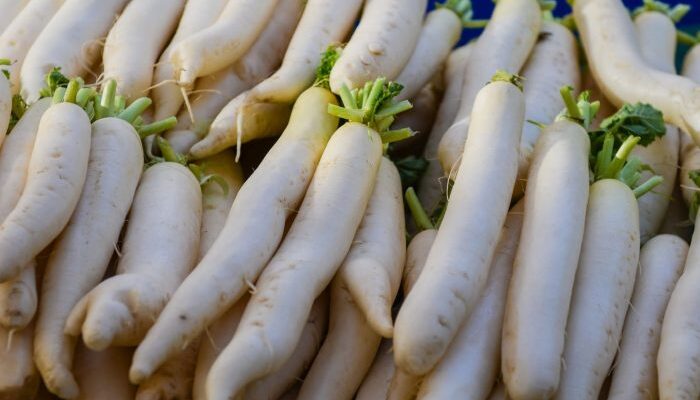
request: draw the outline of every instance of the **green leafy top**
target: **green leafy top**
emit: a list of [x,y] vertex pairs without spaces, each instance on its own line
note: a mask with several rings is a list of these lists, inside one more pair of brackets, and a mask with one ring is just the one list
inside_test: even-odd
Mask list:
[[54,67],[45,77],[46,86],[40,91],[40,97],[43,98],[49,97],[53,97],[57,89],[61,88],[67,88],[70,79],[63,75],[60,67]]
[[409,156],[392,160],[394,163],[399,173],[403,188],[405,189],[416,184],[427,169],[429,164],[429,163],[425,158],[412,155]]
[[668,4],[657,0],[643,0],[643,5],[637,8],[633,12],[633,16],[636,16],[644,12],[659,12],[668,16],[673,22],[677,23],[690,11],[691,7],[690,5],[681,3],[672,7]]
[[[700,208],[700,190],[694,192],[689,207],[689,216],[691,221],[695,222],[698,211]],[[692,182],[698,187],[700,187],[700,169],[696,170],[689,171],[688,175]]]
[[332,69],[342,52],[342,46],[330,45],[322,55],[320,62],[316,70],[316,78],[313,86],[330,89],[329,82],[330,73]]
[[492,77],[490,83],[499,82],[503,82],[510,83],[517,87],[521,91],[523,91],[523,83],[525,79],[523,77],[516,74],[512,74],[507,71],[503,70],[498,70]]
[[560,94],[562,97],[566,108],[556,117],[556,120],[569,120],[578,123],[588,130],[600,107],[600,101],[590,101],[590,94],[587,90],[579,94],[578,99],[573,96],[574,88],[571,86],[563,86],[560,90]]
[[[7,132],[9,134],[17,123],[20,120],[27,108],[27,105],[23,98],[18,94],[12,95],[12,104],[11,108],[10,119]],[[12,64],[11,60],[7,59],[0,59],[0,67],[4,66],[8,66]],[[5,77],[8,81],[10,78],[10,70],[3,68],[0,70]]]
[[471,0],[445,0],[441,3],[436,3],[436,8],[444,8],[454,12],[462,22],[463,27],[468,28],[481,28],[485,27],[489,20],[477,20],[473,19],[473,9]]

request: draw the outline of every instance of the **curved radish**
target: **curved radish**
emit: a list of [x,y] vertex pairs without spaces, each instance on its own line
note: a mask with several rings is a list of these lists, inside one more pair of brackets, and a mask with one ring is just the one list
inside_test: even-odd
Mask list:
[[343,42],[351,29],[363,2],[362,0],[308,0],[300,22],[293,35],[281,66],[278,71],[251,90],[249,100],[251,102],[291,103],[308,87],[314,82],[316,67],[319,63],[323,52],[330,44]]
[[308,369],[317,357],[328,328],[328,320],[329,296],[324,293],[319,296],[314,303],[299,341],[292,355],[279,370],[251,384],[246,388],[245,395],[246,399],[257,400],[277,399],[287,391],[293,388],[294,384],[301,381]]
[[[302,0],[280,0],[279,6],[269,23],[249,51],[235,64],[213,74],[198,80],[194,92],[201,91],[193,100],[189,109],[182,110],[178,118],[180,122],[174,131],[165,135],[176,151],[186,154],[194,144],[206,135],[215,117],[220,113],[227,103],[272,73],[279,64],[286,47],[304,8]],[[235,120],[237,109],[231,113],[229,120]],[[274,135],[280,133],[284,127],[275,129]],[[194,122],[190,119],[190,114],[193,118]],[[235,129],[234,125],[229,129]]]
[[500,356],[500,334],[506,302],[506,297],[523,221],[523,207],[521,201],[509,213],[502,229],[486,286],[474,311],[460,328],[457,335],[443,358],[429,374],[423,377],[417,399],[453,399],[464,398],[485,399],[491,391],[499,374]]
[[338,277],[343,280],[344,290],[349,292],[355,305],[364,316],[373,331],[385,337],[391,337],[393,332],[392,313],[392,304],[400,286],[402,271],[406,258],[405,226],[400,177],[394,164],[383,156],[377,174],[376,182],[361,224],[355,235],[354,242],[338,272]]
[[351,400],[371,365],[380,343],[381,337],[368,322],[345,285],[342,275],[336,275],[331,284],[330,319],[328,333],[324,342],[301,386],[299,397],[303,399],[326,399]]
[[28,2],[28,0],[4,0],[0,2],[0,8],[4,11],[0,19],[0,33],[3,33],[6,29],[22,11]]
[[[591,187],[584,234],[566,331],[567,336],[563,359],[565,366],[562,371],[556,399],[598,399],[604,381],[617,351],[624,320],[632,293],[639,257],[639,217],[635,195],[628,186],[618,180],[604,179],[594,183]],[[510,394],[513,389],[507,385]]]
[[193,85],[196,78],[211,74],[235,62],[249,49],[268,23],[277,5],[278,0],[240,0],[229,1],[214,24],[180,41],[171,51],[170,60],[173,65],[179,84],[189,87]]
[[143,153],[139,136],[130,124],[118,118],[104,118],[93,123],[92,128],[90,155],[85,183],[80,199],[68,224],[55,243],[45,271],[41,294],[42,301],[36,326],[35,341],[36,363],[49,390],[65,398],[74,398],[79,390],[71,371],[73,358],[74,340],[64,334],[64,326],[72,309],[78,301],[101,281],[107,269],[133,198],[143,167]]
[[139,97],[146,96],[152,81],[153,73],[153,66],[158,58],[176,26],[185,4],[185,0],[131,0],[110,30],[105,42],[103,53],[104,79],[113,79],[117,82],[118,94],[123,95],[127,104]]
[[62,73],[66,76],[82,76],[98,60],[101,53],[101,48],[97,42],[107,34],[117,16],[128,2],[127,0],[66,0],[36,39],[28,51],[20,72],[21,91],[22,97],[30,103],[36,101],[45,85],[44,77],[55,67],[60,67]]
[[[652,168],[653,172],[645,172],[641,179],[645,180],[655,173],[663,177],[663,182],[656,187],[653,192],[639,198],[638,203],[640,214],[640,234],[642,243],[653,237],[662,225],[675,185],[678,163],[678,149],[680,145],[679,131],[676,127],[666,124],[666,134],[646,147],[639,146],[635,148],[632,154],[638,157]],[[658,12],[644,12],[635,17],[634,23],[643,58],[649,65],[657,70],[671,74],[675,74],[676,29],[672,20],[667,16]]]
[[39,125],[28,168],[26,183],[14,209],[0,225],[0,282],[10,279],[21,272],[22,267],[26,265],[63,230],[77,204],[86,177],[91,137],[90,121],[84,110],[75,104],[67,103],[59,103],[50,107],[44,114]]
[[[459,327],[472,310],[485,284],[498,236],[509,207],[511,194],[517,171],[517,155],[524,118],[524,104],[523,93],[515,84],[505,81],[494,81],[481,90],[475,102],[473,122],[470,127],[472,137],[465,146],[463,168],[457,176],[443,222],[432,247],[423,273],[402,306],[395,323],[394,346],[397,365],[407,372],[422,376],[435,366],[456,334]],[[474,187],[490,189],[475,192]],[[511,4],[502,0],[497,4]]]
[[454,50],[447,59],[444,75],[446,86],[436,117],[429,134],[422,156],[429,162],[428,166],[421,179],[417,190],[420,200],[429,210],[433,210],[444,196],[447,179],[443,179],[443,171],[437,158],[438,146],[443,134],[447,130],[457,114],[464,80],[466,62],[474,46],[474,41]]
[[32,355],[32,341],[33,327],[31,326],[19,331],[13,332],[3,327],[0,327],[0,399],[5,400],[23,400],[33,399],[37,389],[40,379],[33,362]]
[[471,118],[472,109],[478,92],[497,70],[504,70],[516,73],[521,69],[537,40],[541,25],[541,11],[537,0],[504,0],[498,2],[491,18],[483,33],[477,40],[465,66],[465,73],[459,109],[451,125],[441,139],[438,150],[438,156],[444,172],[449,176],[459,161],[467,136]]
[[417,43],[423,16],[427,4],[427,0],[385,0],[367,2],[362,14],[359,24],[345,48],[331,71],[330,78],[330,86],[333,93],[338,93],[344,83],[349,89],[362,88],[366,83],[382,77],[392,80],[397,77],[408,61]]
[[591,69],[599,85],[610,101],[619,106],[626,102],[640,102],[649,103],[663,112],[664,119],[689,133],[700,144],[700,92],[697,84],[688,79],[652,69],[643,59],[628,12],[620,0],[581,0],[574,4],[574,16]]
[[75,371],[76,378],[82,389],[76,400],[90,400],[98,398],[102,400],[122,400],[134,398],[135,388],[128,381],[127,373],[129,360],[133,351],[131,348],[113,347],[98,352],[90,350],[80,344],[76,350]]
[[247,289],[246,282],[253,282],[274,253],[282,238],[286,220],[298,206],[324,148],[339,120],[326,112],[329,103],[335,103],[335,97],[328,91],[317,87],[308,90],[297,100],[287,128],[259,166],[242,187],[235,200],[222,233],[195,269],[180,286],[136,352],[130,374],[133,382],[141,382],[179,349],[195,338],[243,295]]
[[[559,112],[565,107],[558,90],[563,86],[569,85],[576,89],[580,87],[580,75],[578,61],[578,50],[575,38],[567,28],[556,22],[543,21],[539,38],[527,62],[523,68],[522,74],[526,81],[524,92],[526,108],[525,120],[538,122],[545,125],[551,124]],[[524,123],[521,140],[519,157],[518,178],[515,187],[514,198],[524,192],[533,151],[542,128],[531,123]]]
[[154,104],[154,120],[160,120],[177,114],[184,101],[179,87],[174,80],[175,74],[174,67],[170,60],[170,55],[174,47],[184,39],[202,30],[214,23],[229,0],[187,0],[175,32],[168,45],[160,55],[153,74],[153,85],[151,94]]
[[683,270],[688,250],[687,243],[675,235],[659,235],[648,241],[641,249],[640,266],[635,283],[634,291],[624,325],[610,390],[608,398],[612,400],[643,399],[647,396],[658,398],[658,378],[656,362],[660,339],[663,317],[674,287]]
[[386,399],[388,395],[390,384],[396,368],[393,359],[393,355],[391,351],[391,340],[386,339],[381,342],[374,360],[362,383],[358,389],[355,400],[363,400]]
[[202,203],[199,183],[187,168],[173,162],[163,162],[150,167],[143,175],[135,194],[116,276],[106,280],[86,294],[73,308],[66,322],[65,333],[71,336],[82,336],[87,347],[94,350],[102,350],[111,345],[127,346],[139,343],[182,280],[186,277],[196,261],[200,231]]
[[[502,371],[509,393],[516,399],[546,398],[553,395],[559,380],[561,355],[564,349],[564,335],[571,294],[584,233],[584,222],[589,189],[589,176],[588,157],[590,145],[586,131],[574,122],[564,120],[553,123],[542,132],[534,150],[524,199],[525,213],[522,233],[508,294],[502,339]],[[561,229],[557,221],[567,220],[566,229]],[[551,305],[544,310],[540,305],[547,302]],[[550,246],[554,239],[558,246]]]
[[396,97],[397,101],[413,98],[430,80],[450,54],[451,50],[460,38],[462,30],[462,23],[461,16],[451,9],[445,7],[432,10],[426,17],[414,50],[411,56],[395,80],[396,82],[401,83],[404,87],[400,94]]
[[[256,283],[256,290],[247,306],[236,334],[212,367],[207,380],[206,391],[210,400],[228,399],[241,391],[245,385],[269,372],[279,369],[292,353],[301,333],[303,322],[308,315],[313,301],[328,284],[351,246],[353,237],[360,223],[371,194],[382,153],[381,139],[375,131],[362,124],[346,122],[331,138],[323,154],[295,219],[277,251]],[[310,240],[317,244],[313,247],[302,246]]]
[[10,60],[12,64],[5,66],[0,66],[0,70],[5,70],[9,72],[13,95],[19,93],[20,89],[20,71],[27,53],[36,40],[40,33],[64,2],[64,0],[30,0],[27,5],[7,27],[0,36],[0,56]]
[[[680,157],[681,161],[680,176],[680,186],[682,190],[684,199],[689,208],[695,208],[698,203],[694,200],[697,187],[689,175],[689,172],[700,168],[700,148],[684,134],[681,137],[681,144]],[[682,74],[696,82],[700,83],[700,46],[696,45],[686,55],[684,62]]]

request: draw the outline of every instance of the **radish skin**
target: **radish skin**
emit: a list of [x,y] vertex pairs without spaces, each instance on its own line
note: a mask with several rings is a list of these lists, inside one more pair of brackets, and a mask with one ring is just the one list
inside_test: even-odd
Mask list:
[[132,381],[138,383],[155,371],[163,362],[196,337],[239,299],[247,289],[246,281],[253,282],[272,256],[281,240],[287,218],[297,209],[326,144],[337,125],[338,119],[327,113],[327,105],[335,103],[335,97],[328,91],[317,87],[308,90],[297,100],[287,128],[259,166],[242,187],[235,200],[221,234],[210,250],[176,292],[136,352],[130,375]]
[[10,82],[0,70],[0,146],[1,146],[7,134],[12,110],[12,95]]
[[179,87],[174,80],[175,72],[174,67],[170,60],[170,55],[174,47],[184,39],[206,28],[215,22],[229,0],[187,0],[175,32],[168,45],[160,56],[153,74],[153,85],[151,94],[154,104],[154,120],[161,120],[170,116],[177,114],[184,101]]
[[38,300],[36,284],[36,262],[32,261],[24,267],[19,277],[4,283],[0,284],[0,325],[8,329],[23,329],[30,323],[33,318],[37,308]]
[[[182,110],[178,118],[180,122],[175,131],[168,133],[166,137],[177,152],[187,154],[192,146],[206,135],[214,119],[230,101],[272,73],[281,61],[284,51],[304,9],[303,0],[280,0],[279,6],[268,25],[247,53],[234,65],[217,72],[210,76],[201,78],[197,82],[195,91],[203,91],[192,100],[190,110]],[[284,128],[276,128],[274,134],[279,134]],[[193,123],[189,117],[190,111],[194,119]]]
[[330,44],[343,42],[351,29],[360,10],[363,0],[308,0],[300,22],[292,37],[280,68],[271,76],[251,90],[249,102],[292,103],[303,91],[313,83],[315,76],[315,70],[321,59],[321,55],[326,48]]
[[381,76],[389,80],[393,80],[398,76],[409,60],[418,41],[422,20],[427,4],[427,0],[385,0],[367,2],[362,14],[360,21],[351,38],[333,68],[330,75],[330,86],[333,93],[338,93],[344,83],[350,89],[361,88],[367,82],[373,81]]
[[[459,327],[471,312],[485,284],[498,237],[509,207],[510,197],[517,173],[517,155],[524,118],[524,95],[513,83],[496,81],[483,88],[475,102],[473,122],[470,127],[471,138],[465,147],[463,165],[467,166],[457,176],[443,222],[427,260],[425,270],[404,302],[395,323],[394,346],[397,365],[405,371],[417,375],[423,375],[435,366],[456,334]],[[476,187],[490,189],[475,192]],[[508,3],[502,0],[499,5]]]
[[465,73],[459,109],[451,125],[440,140],[438,151],[438,157],[446,176],[454,175],[453,170],[461,157],[471,121],[471,113],[478,92],[497,70],[517,72],[521,69],[537,40],[541,25],[541,12],[538,2],[534,0],[504,0],[498,2],[491,18],[483,33],[477,40],[465,66]]
[[607,98],[617,106],[621,106],[626,102],[638,102],[649,103],[662,112],[665,120],[689,133],[694,139],[696,143],[700,143],[700,92],[697,84],[686,78],[655,70],[644,61],[635,34],[634,26],[625,7],[620,0],[584,0],[575,2],[573,9],[575,21],[594,76]]
[[41,118],[29,163],[25,186],[14,208],[0,225],[0,282],[6,281],[20,274],[22,269],[63,230],[78,202],[86,176],[91,138],[90,122],[85,112],[75,104],[67,103],[60,103],[51,106]]
[[[693,204],[694,196],[697,191],[697,187],[693,181],[689,177],[689,172],[700,168],[700,148],[684,134],[681,136],[680,165],[681,163],[680,173],[680,184],[685,202],[689,207]],[[682,74],[696,82],[700,82],[700,46],[696,45],[686,54],[683,67]]]
[[567,366],[562,371],[556,399],[597,399],[617,351],[625,317],[634,286],[636,272],[640,254],[639,217],[636,198],[628,186],[618,180],[604,179],[594,183],[591,187],[584,234],[566,331],[567,338],[562,362]]
[[7,28],[21,12],[27,4],[29,0],[2,0],[0,3],[0,7],[3,11],[2,17],[0,15],[0,34],[4,32]]
[[[575,89],[580,88],[580,78],[577,43],[572,33],[558,22],[543,21],[539,38],[527,62],[523,68],[522,74],[526,80],[524,91],[526,110],[526,120],[538,122],[545,125],[551,124],[560,111],[565,107],[558,90],[563,86],[569,85]],[[514,191],[514,197],[518,197],[524,192],[533,151],[540,133],[541,128],[531,123],[524,123],[519,156],[518,177]]]
[[131,0],[110,30],[105,42],[103,54],[104,76],[106,80],[114,79],[117,83],[117,93],[123,95],[128,103],[140,97],[147,95],[153,78],[153,66],[173,32],[176,26],[185,4],[186,0]]
[[[65,333],[71,336],[82,336],[87,347],[96,351],[102,350],[111,345],[124,346],[133,346],[139,343],[153,323],[169,298],[196,262],[199,243],[202,206],[201,193],[198,182],[187,168],[173,162],[164,162],[150,167],[143,175],[135,194],[116,276],[106,280],[86,294],[73,308],[66,322]],[[163,243],[169,244],[163,249]]]
[[[100,57],[101,51],[98,41],[107,34],[117,16],[128,2],[128,0],[66,0],[44,28],[31,46],[21,67],[20,77],[21,85],[21,96],[31,104],[39,98],[39,93],[45,86],[44,76],[54,67],[60,67],[63,75],[70,77],[83,76]],[[84,22],[89,19],[89,23]]]
[[18,94],[20,90],[20,69],[29,50],[43,29],[65,1],[63,0],[30,0],[22,10],[0,35],[0,54],[5,58],[10,60],[12,64],[5,66],[0,66],[0,70],[4,70],[9,71],[12,94]]
[[[256,290],[247,306],[236,334],[212,367],[207,379],[206,390],[209,400],[224,400],[236,395],[250,382],[280,368],[291,355],[300,337],[304,322],[308,315],[313,301],[329,283],[351,246],[353,237],[360,223],[371,194],[381,157],[382,149],[380,136],[365,125],[346,122],[331,138],[323,154],[295,219],[280,246],[256,283]],[[299,245],[310,240],[317,244],[313,247]],[[305,260],[301,265],[297,260]]]
[[445,193],[446,181],[443,177],[443,172],[437,157],[439,143],[444,133],[449,127],[457,113],[464,80],[466,62],[474,46],[474,41],[454,50],[447,59],[444,75],[446,86],[436,117],[429,134],[422,156],[429,162],[428,167],[421,179],[417,190],[420,201],[430,210],[434,209]]
[[446,8],[439,8],[427,14],[413,53],[395,80],[403,85],[403,89],[395,99],[397,101],[413,98],[424,87],[440,68],[449,55],[451,50],[460,38],[462,30],[462,22],[456,13]]
[[41,294],[42,302],[35,335],[35,357],[37,365],[49,390],[65,398],[76,398],[79,389],[71,371],[75,341],[64,334],[64,326],[71,311],[78,301],[101,281],[107,269],[133,198],[143,167],[143,153],[138,135],[132,126],[118,118],[104,118],[93,123],[90,155],[85,183],[73,216],[55,244],[45,271]]
[[75,372],[78,383],[82,390],[76,400],[92,400],[98,398],[102,400],[125,400],[134,398],[135,388],[129,383],[127,374],[129,362],[133,349],[120,347],[113,347],[97,352],[80,345],[76,351]]
[[13,332],[3,327],[0,327],[0,400],[29,400],[34,398],[40,380],[32,359],[32,342],[33,326],[30,326],[22,330]]
[[640,264],[630,305],[625,321],[608,399],[615,400],[626,400],[658,398],[658,373],[656,363],[664,314],[674,287],[682,272],[688,251],[688,244],[679,237],[672,235],[658,235],[647,242],[641,249]]
[[[338,277],[342,279],[344,288],[352,297],[353,309],[357,307],[367,321],[361,321],[362,326],[367,322],[373,331],[384,337],[391,337],[393,332],[392,305],[400,286],[403,267],[405,263],[406,249],[403,201],[400,176],[394,164],[382,156],[373,192],[361,223],[355,235],[354,242],[338,272]],[[349,346],[356,350],[360,346]],[[324,369],[322,373],[332,373]],[[346,311],[353,316],[355,312]]]
[[[564,349],[565,330],[571,295],[584,233],[584,227],[589,190],[589,173],[588,158],[590,143],[587,133],[579,124],[564,120],[553,123],[542,132],[534,150],[524,200],[525,214],[522,232],[508,294],[502,337],[502,373],[509,393],[515,400],[550,398],[556,390],[559,381],[561,356]],[[559,224],[563,220],[567,221],[566,227]],[[555,240],[558,246],[550,246]],[[541,304],[550,304],[545,309]]]
[[330,317],[328,334],[322,346],[302,384],[298,398],[307,400],[324,399],[351,400],[357,390],[370,367],[381,342],[381,337],[366,320],[361,310],[357,305],[344,282],[342,275],[338,274],[331,283]]
[[500,371],[500,335],[494,334],[501,331],[506,302],[506,295],[523,222],[523,206],[521,201],[509,212],[502,230],[485,289],[474,311],[460,328],[458,333],[444,357],[430,373],[423,377],[417,399],[454,399],[463,398],[486,399],[493,388]]
[[278,0],[241,0],[237,1],[229,1],[217,20],[210,26],[180,41],[172,50],[170,61],[173,65],[178,82],[185,87],[192,87],[196,78],[208,75],[237,61],[252,45],[268,23],[278,4]]
[[393,359],[393,355],[391,351],[391,340],[386,339],[381,342],[374,360],[362,383],[357,392],[355,399],[360,400],[388,399],[389,387],[396,368]]

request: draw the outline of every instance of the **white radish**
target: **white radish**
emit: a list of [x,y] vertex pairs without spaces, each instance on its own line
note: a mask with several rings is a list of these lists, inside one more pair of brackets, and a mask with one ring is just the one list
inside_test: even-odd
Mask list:
[[0,70],[5,70],[9,72],[12,89],[12,94],[18,94],[20,90],[20,71],[27,53],[41,32],[65,1],[63,0],[30,0],[27,5],[7,27],[0,36],[0,57],[4,57],[11,61],[11,64],[6,66],[0,66]]
[[663,317],[673,289],[683,270],[688,250],[688,244],[679,237],[672,235],[659,235],[649,240],[641,249],[640,262],[633,294],[624,325],[608,399],[615,400],[643,400],[650,397],[658,399],[658,375],[656,363],[660,340]]
[[437,158],[438,146],[443,134],[447,130],[457,114],[463,86],[465,72],[464,68],[469,55],[474,47],[474,41],[454,50],[447,59],[444,75],[446,87],[436,117],[429,134],[422,156],[429,162],[428,167],[421,179],[417,190],[420,200],[429,210],[433,210],[437,205],[440,199],[444,197],[446,181],[443,177],[443,171]]
[[[230,101],[272,73],[281,61],[284,51],[304,9],[303,0],[279,0],[279,7],[273,15],[270,22],[250,49],[237,63],[209,76],[200,78],[197,82],[194,92],[201,92],[194,97],[189,108],[181,111],[178,117],[179,123],[175,130],[165,135],[175,150],[186,154],[194,144],[205,136],[215,118]],[[275,129],[274,134],[279,134],[284,128]],[[231,119],[235,120],[236,109],[232,114]],[[194,122],[189,118],[193,117]]]
[[[354,242],[338,272],[338,276],[354,301],[353,308],[357,307],[367,320],[360,323],[368,323],[372,330],[383,337],[391,337],[393,332],[392,307],[394,299],[399,290],[406,253],[405,227],[400,175],[394,165],[387,157],[382,157],[373,191],[360,227],[355,235]],[[333,374],[329,370],[323,372]]]
[[76,350],[75,373],[81,391],[76,400],[91,400],[95,399],[108,400],[119,400],[134,399],[135,387],[128,382],[128,366],[133,349],[121,347],[113,347],[97,352],[91,350],[80,344]]
[[65,333],[71,336],[81,336],[88,348],[99,351],[111,345],[130,346],[138,344],[151,326],[169,298],[189,272],[196,261],[200,232],[202,205],[199,183],[186,167],[172,162],[164,162],[154,165],[144,172],[134,198],[116,275],[106,280],[86,294],[73,308],[66,323]]
[[[562,362],[566,367],[561,369],[561,377],[555,399],[597,399],[617,351],[625,317],[633,289],[640,251],[639,224],[639,213],[635,196],[630,188],[620,180],[604,179],[596,182],[591,186],[583,240],[566,330],[567,337]],[[512,388],[507,384],[509,392],[513,396]]]
[[700,144],[700,92],[697,84],[686,78],[655,70],[644,61],[636,37],[634,27],[628,12],[621,0],[581,0],[574,4],[574,17],[592,71],[600,87],[608,99],[618,106],[626,102],[633,103],[638,102],[649,103],[662,112],[665,120],[684,130],[692,136],[696,142]]
[[506,297],[523,221],[523,206],[521,201],[509,213],[502,230],[484,291],[474,311],[461,327],[457,335],[443,358],[431,372],[422,378],[417,399],[454,399],[463,398],[486,399],[495,383],[500,371],[501,346],[500,335],[506,303]]
[[175,28],[185,5],[185,0],[131,0],[110,30],[105,42],[103,53],[104,79],[113,79],[117,82],[118,94],[123,95],[127,103],[147,94],[152,81],[154,65]]
[[253,282],[272,256],[283,236],[286,220],[298,207],[325,146],[339,120],[327,113],[328,103],[335,103],[334,96],[328,91],[317,87],[308,90],[297,100],[287,128],[259,166],[242,187],[235,200],[222,233],[195,269],[182,284],[172,298],[136,352],[130,375],[132,380],[138,383],[155,371],[161,364],[185,345],[196,338],[243,295],[248,287],[246,282]]
[[45,271],[41,294],[42,300],[36,327],[35,340],[35,361],[49,390],[65,398],[75,398],[79,390],[71,371],[73,357],[74,339],[64,334],[64,327],[70,313],[79,300],[102,281],[117,243],[143,169],[143,152],[138,134],[128,122],[117,118],[104,118],[93,123],[90,153],[85,183],[77,206],[67,226],[55,243]]
[[229,1],[217,20],[210,26],[180,41],[172,50],[170,57],[178,82],[185,87],[192,87],[196,78],[211,74],[237,61],[252,45],[268,23],[278,4],[278,0],[240,0]]
[[60,103],[51,106],[43,115],[40,122],[27,171],[25,186],[14,208],[0,225],[0,283],[20,274],[23,268],[63,230],[78,202],[86,178],[91,138],[90,122],[85,111],[75,104],[67,103]]
[[391,81],[398,76],[410,58],[418,41],[422,19],[427,5],[427,0],[386,0],[367,2],[362,14],[359,24],[332,70],[330,76],[330,86],[333,93],[338,93],[344,84],[350,89],[361,88],[367,83],[383,76]]
[[362,383],[358,389],[355,400],[364,400],[387,399],[389,391],[390,384],[396,370],[391,349],[391,340],[386,339],[381,342],[374,360]]
[[470,124],[472,109],[478,92],[498,69],[516,73],[521,69],[537,40],[541,25],[541,12],[537,0],[504,0],[498,2],[491,18],[483,33],[477,40],[465,66],[465,73],[459,109],[451,125],[441,139],[438,150],[438,157],[446,175],[454,175],[453,170],[461,157]]
[[[209,400],[227,399],[240,393],[248,383],[270,372],[278,370],[291,355],[300,336],[313,301],[329,283],[348,251],[370,197],[381,158],[382,144],[379,134],[365,125],[351,122],[344,125],[332,136],[323,154],[295,219],[277,251],[256,283],[256,288],[233,338],[212,367],[207,379],[206,390]],[[310,241],[315,243],[314,247],[302,245]]]
[[184,101],[180,88],[174,80],[175,72],[173,65],[170,60],[170,55],[174,47],[182,40],[206,28],[214,23],[229,0],[190,0],[186,2],[185,7],[176,30],[168,45],[159,58],[153,74],[153,85],[151,94],[154,104],[154,120],[160,120],[177,114]]
[[[564,349],[565,329],[571,295],[584,232],[585,216],[589,190],[589,171],[588,160],[590,144],[587,132],[579,124],[563,119],[547,127],[539,137],[534,152],[524,199],[525,214],[522,233],[508,294],[502,337],[502,371],[508,391],[514,399],[535,399],[552,397],[559,382],[561,356]],[[566,228],[559,225],[562,220],[567,220]],[[556,241],[557,246],[551,246],[552,241]],[[541,304],[549,304],[545,309]]]
[[291,103],[308,87],[314,82],[316,67],[320,62],[323,51],[331,44],[343,42],[351,29],[360,10],[363,0],[308,0],[300,22],[291,39],[281,67],[271,76],[251,90],[249,102]]
[[16,17],[23,9],[27,4],[29,0],[2,0],[0,3],[0,7],[3,11],[3,13],[0,17],[0,34],[3,33]]
[[366,320],[365,316],[346,287],[343,277],[339,274],[333,280],[331,284],[330,317],[328,333],[322,346],[302,384],[299,395],[299,399],[310,400],[334,399],[341,400],[351,400],[357,390],[370,367],[379,347],[381,337]]
[[[697,191],[697,187],[689,175],[690,172],[700,168],[700,148],[684,134],[681,137],[680,161],[681,166],[680,171],[680,186],[682,190],[684,199],[689,208],[694,208],[697,204],[694,198]],[[686,54],[683,67],[682,74],[696,82],[700,83],[700,46],[696,45]]]
[[[638,203],[640,214],[640,228],[641,242],[644,243],[656,234],[662,224],[671,199],[678,167],[678,151],[680,144],[679,132],[677,128],[666,124],[666,134],[646,147],[638,146],[634,149],[632,154],[651,167],[654,173],[648,171],[643,174],[641,179],[646,180],[654,174],[662,176],[664,180],[653,191],[639,198]],[[672,20],[667,16],[658,12],[644,12],[635,17],[634,21],[638,40],[644,60],[654,69],[671,74],[675,74],[676,29]]]
[[19,331],[12,331],[0,326],[0,400],[29,400],[34,398],[40,379],[33,362],[32,355],[32,343],[33,327],[31,326]]
[[398,101],[413,98],[424,87],[440,68],[449,55],[451,50],[460,38],[462,30],[461,14],[447,7],[441,7],[430,12],[426,17],[414,50],[411,56],[395,80],[405,86],[396,99]]
[[36,283],[36,262],[32,261],[24,267],[19,277],[0,284],[0,325],[8,329],[23,329],[30,323],[33,318],[37,308],[38,302]]
[[116,17],[128,2],[128,0],[66,0],[38,36],[27,53],[20,72],[21,90],[22,97],[30,103],[36,101],[45,85],[44,77],[55,67],[60,67],[63,75],[71,77],[85,75],[100,57],[101,47],[97,41],[106,36]]
[[1,146],[7,134],[12,114],[13,97],[10,82],[4,75],[4,71],[0,71],[0,146]]
[[[474,307],[485,284],[498,237],[509,207],[512,189],[517,173],[517,155],[524,118],[524,101],[522,91],[512,82],[496,80],[485,87],[476,98],[473,122],[470,127],[471,134],[464,151],[464,167],[457,176],[446,213],[427,261],[425,270],[404,302],[395,323],[394,346],[397,365],[407,372],[422,376],[435,366],[456,334],[459,327]],[[490,189],[474,191],[475,187]],[[508,3],[502,0],[499,5]]]

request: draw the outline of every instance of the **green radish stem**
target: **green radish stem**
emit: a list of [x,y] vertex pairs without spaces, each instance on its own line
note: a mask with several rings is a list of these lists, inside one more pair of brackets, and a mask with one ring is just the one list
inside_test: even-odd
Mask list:
[[633,12],[633,16],[636,16],[641,13],[646,12],[659,12],[668,16],[673,22],[677,23],[690,11],[691,7],[690,5],[681,3],[672,7],[669,5],[663,2],[655,0],[644,0],[643,5],[637,8]]
[[523,84],[524,78],[516,74],[512,74],[507,71],[503,70],[498,70],[493,76],[489,83],[500,82],[505,82],[510,83],[514,85],[523,92]]
[[587,130],[588,130],[600,107],[600,102],[598,101],[590,102],[590,93],[586,90],[579,95],[578,99],[574,97],[574,88],[570,86],[565,86],[560,89],[560,93],[565,104],[565,109],[561,112],[557,118],[557,120],[566,119],[573,121],[583,126]]
[[413,218],[417,226],[422,230],[434,229],[434,226],[430,219],[428,215],[417,196],[413,187],[409,187],[405,193],[405,200],[409,208]]
[[171,116],[171,117],[158,121],[138,127],[137,131],[142,138],[152,135],[164,132],[168,130],[172,129],[176,126],[177,122],[177,118],[175,116]]
[[470,0],[445,0],[445,2],[436,4],[436,8],[445,8],[455,13],[462,23],[463,27],[473,29],[477,29],[484,28],[488,22],[488,20],[480,19],[473,19],[473,8]]
[[[152,99],[145,97],[143,97],[136,100],[127,107],[121,112],[116,116],[119,118],[131,123],[147,109],[152,103]],[[115,102],[112,106],[116,109],[118,104]]]

